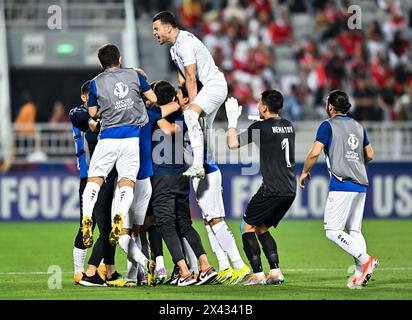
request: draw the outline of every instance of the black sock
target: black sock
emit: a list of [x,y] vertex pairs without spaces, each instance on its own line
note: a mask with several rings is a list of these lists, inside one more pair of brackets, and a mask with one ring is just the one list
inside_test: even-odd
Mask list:
[[263,270],[260,257],[260,248],[254,232],[247,232],[242,235],[243,247],[244,250],[251,266],[254,273],[262,272]]
[[162,256],[163,256],[162,237],[160,232],[156,225],[151,225],[147,230],[148,235],[151,248],[155,257]]
[[81,228],[80,228],[76,236],[74,244],[74,247],[79,249],[83,249],[83,250],[87,248],[84,245],[83,241]]
[[268,261],[271,270],[272,269],[278,269],[279,267],[279,260],[277,250],[277,246],[275,241],[268,231],[263,234],[259,235],[258,238],[262,246],[262,248]]

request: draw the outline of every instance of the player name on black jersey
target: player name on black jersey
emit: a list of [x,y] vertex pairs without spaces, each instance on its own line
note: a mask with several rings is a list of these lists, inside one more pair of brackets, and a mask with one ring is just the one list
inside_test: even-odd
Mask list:
[[273,134],[274,133],[293,133],[293,128],[292,126],[284,127],[274,126],[276,127],[272,127]]

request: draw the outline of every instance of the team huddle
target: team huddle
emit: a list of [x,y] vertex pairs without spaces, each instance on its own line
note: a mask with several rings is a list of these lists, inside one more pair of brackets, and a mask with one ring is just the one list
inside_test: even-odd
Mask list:
[[[264,284],[283,284],[284,277],[280,269],[276,242],[268,229],[276,227],[292,205],[296,195],[295,152],[295,130],[291,122],[278,116],[284,104],[280,91],[268,90],[262,93],[258,102],[260,120],[251,124],[247,130],[238,134],[237,123],[242,110],[235,98],[227,98],[228,88],[224,75],[216,66],[210,53],[200,40],[190,33],[179,29],[172,13],[164,11],[156,14],[153,20],[153,34],[160,44],[171,44],[170,55],[178,70],[178,91],[169,82],[161,80],[149,84],[147,74],[141,68],[122,68],[120,51],[113,43],[99,47],[98,56],[103,72],[83,84],[81,91],[82,106],[70,110],[80,174],[80,227],[76,237],[73,252],[75,282],[87,286],[128,286],[165,284],[181,286],[213,284],[249,285]],[[348,96],[343,91],[332,91],[327,100],[327,110],[330,118],[320,125],[315,142],[304,165],[299,184],[303,189],[306,178],[310,178],[310,171],[323,149],[327,157],[332,180],[325,210],[325,228],[327,237],[353,256],[357,266],[355,274],[348,283],[349,288],[360,288],[366,285],[379,260],[366,253],[366,244],[361,232],[361,225],[368,182],[364,163],[373,159],[373,150],[361,125],[346,115],[350,107]],[[212,128],[217,111],[224,103],[228,120],[227,146],[232,149],[254,143],[260,147],[260,161],[263,183],[248,205],[241,224],[243,249],[250,265],[245,265],[234,238],[225,221],[225,212],[222,194],[222,175],[215,161]],[[190,183],[201,211],[209,242],[218,262],[218,270],[210,264],[200,236],[192,225],[189,203]],[[115,264],[115,249],[118,244],[127,256],[127,274],[124,278],[118,273]],[[174,269],[168,278],[163,256],[163,240],[174,262]],[[262,265],[260,244],[271,270],[265,275]],[[93,247],[85,272],[84,265],[87,249]],[[93,233],[96,223],[99,230],[99,238],[94,242]]]

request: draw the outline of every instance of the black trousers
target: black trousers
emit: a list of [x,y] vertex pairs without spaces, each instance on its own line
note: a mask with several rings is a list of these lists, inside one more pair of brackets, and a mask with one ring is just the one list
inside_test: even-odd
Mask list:
[[152,205],[153,211],[157,225],[175,263],[185,258],[182,248],[181,238],[185,237],[189,243],[196,255],[198,257],[205,253],[200,237],[193,227],[189,207],[189,178],[185,177],[181,174],[174,174],[172,175],[152,177]]
[[[91,265],[98,266],[103,258],[106,265],[115,265],[115,246],[111,246],[109,242],[109,235],[111,231],[111,209],[114,191],[114,184],[117,174],[115,171],[114,173],[110,173],[106,181],[102,186],[99,192],[98,197],[93,212],[93,230],[96,223],[100,234],[93,247],[91,255],[88,262]],[[75,247],[81,249],[85,249],[82,238],[81,226],[83,218],[82,199],[82,195],[87,183],[87,178],[82,178],[80,181],[79,193],[80,199],[80,226],[75,241]]]

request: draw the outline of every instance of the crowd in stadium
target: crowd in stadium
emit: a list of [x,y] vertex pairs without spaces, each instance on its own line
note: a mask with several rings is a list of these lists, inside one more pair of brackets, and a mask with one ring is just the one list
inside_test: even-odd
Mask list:
[[[257,113],[256,104],[259,93],[268,88],[280,88],[285,94],[285,104],[283,116],[293,121],[324,118],[324,96],[326,92],[338,88],[342,88],[349,92],[354,105],[352,116],[360,121],[397,121],[412,120],[412,55],[410,46],[412,26],[411,12],[403,8],[404,3],[398,0],[376,0],[376,10],[385,13],[385,22],[375,20],[362,24],[362,29],[350,30],[347,26],[348,18],[352,15],[347,11],[352,1],[312,0],[305,1],[287,0],[221,0],[161,1],[135,1],[137,19],[146,14],[149,18],[154,12],[172,8],[176,8],[182,28],[192,32],[201,38],[212,53],[216,63],[224,72],[229,84],[229,96],[235,96],[245,108],[244,116]],[[286,74],[278,73],[278,67],[284,62],[276,57],[277,47],[289,46],[297,67],[292,81],[285,84],[283,80]],[[308,14],[314,22],[314,33],[309,31],[305,37],[297,36],[290,16]],[[226,120],[222,107],[216,120]]]
[[[386,17],[384,22],[372,21],[358,30],[347,29],[348,11],[351,1],[330,1],[326,0],[300,1],[239,0],[219,1],[202,1],[194,0],[181,3],[179,7],[180,25],[201,37],[212,53],[217,64],[224,71],[230,85],[230,95],[236,96],[242,105],[248,107],[250,114],[255,108],[256,95],[266,89],[281,86],[281,76],[277,72],[277,66],[283,61],[276,61],[275,55],[277,46],[287,45],[293,48],[293,52],[301,81],[287,88],[282,88],[286,95],[284,115],[292,120],[303,120],[321,114],[313,111],[324,107],[323,97],[330,89],[345,88],[350,92],[355,106],[353,115],[357,120],[392,121],[412,120],[412,78],[410,40],[411,24],[408,25],[408,12],[402,10],[402,1],[377,1],[377,10],[382,10]],[[315,32],[303,38],[294,37],[294,31],[290,16],[297,13],[310,15],[315,22]],[[222,110],[219,119],[225,119]]]

